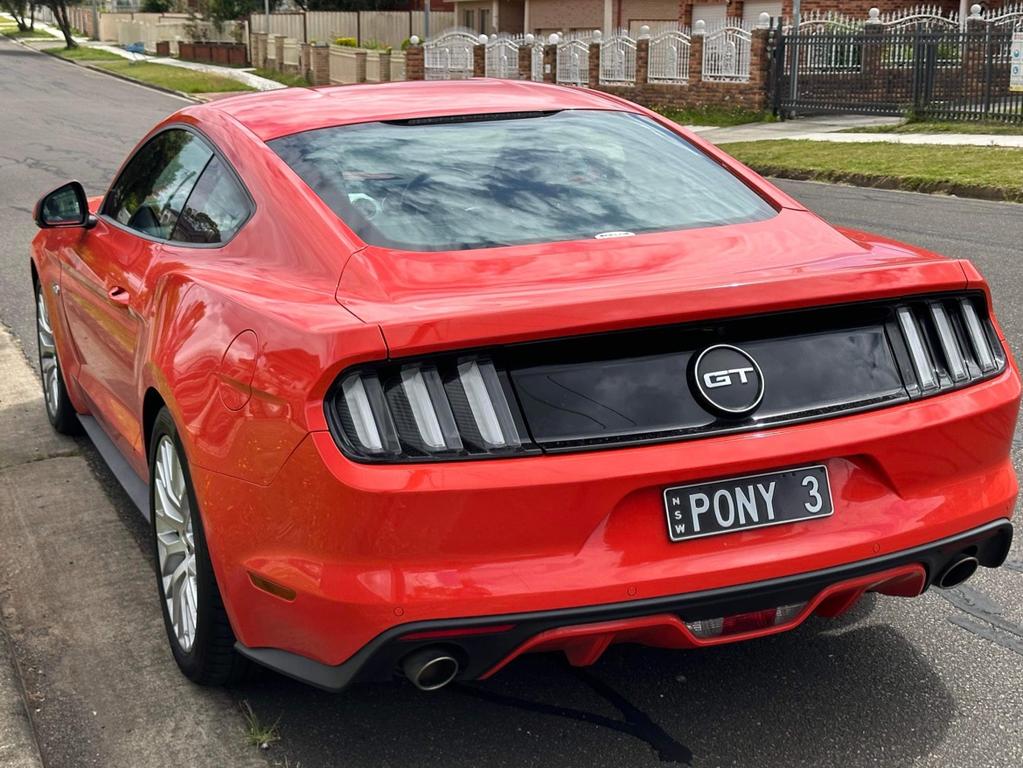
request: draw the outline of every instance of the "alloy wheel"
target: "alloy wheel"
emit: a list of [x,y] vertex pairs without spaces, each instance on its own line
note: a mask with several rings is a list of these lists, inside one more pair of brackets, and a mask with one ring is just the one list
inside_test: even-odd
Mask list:
[[61,404],[60,381],[60,370],[52,327],[50,323],[44,298],[42,285],[37,286],[37,337],[39,353],[39,360],[43,386],[44,398],[47,410],[51,418],[56,418]]
[[182,467],[174,441],[164,434],[157,443],[157,453],[154,465],[154,517],[159,568],[163,595],[176,640],[182,651],[189,653],[195,640],[198,614],[198,589],[196,559],[192,512]]

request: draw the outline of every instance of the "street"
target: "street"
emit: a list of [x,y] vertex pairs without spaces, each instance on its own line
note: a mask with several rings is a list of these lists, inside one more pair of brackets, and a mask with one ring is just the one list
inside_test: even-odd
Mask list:
[[[249,745],[239,703],[247,701],[263,724],[276,724],[281,739],[265,753],[267,763],[294,766],[621,766],[967,766],[999,768],[1023,765],[1023,547],[1018,536],[1006,568],[983,571],[962,587],[909,600],[869,596],[841,620],[812,620],[796,631],[757,641],[689,653],[615,646],[593,667],[573,670],[560,655],[526,656],[484,684],[457,684],[437,694],[423,694],[406,683],[360,686],[332,696],[269,673],[228,692],[195,688],[179,676],[164,642],[145,525],[85,438],[71,441],[48,436],[42,402],[26,397],[3,408],[18,407],[19,430],[0,436],[0,627],[15,652],[44,762],[51,768],[133,765],[259,765],[265,755]],[[40,194],[73,177],[92,195],[101,194],[129,150],[155,122],[185,104],[183,100],[78,68],[0,40],[0,319],[31,361],[35,356],[33,301],[29,282],[28,245],[35,231],[30,212]],[[880,233],[975,262],[991,283],[1001,322],[1017,357],[1023,353],[1023,206],[799,182],[779,182],[780,186],[835,224]],[[35,494],[40,500],[31,515],[9,516],[6,500],[23,504]],[[1017,432],[1013,463],[1023,470],[1023,440]]]

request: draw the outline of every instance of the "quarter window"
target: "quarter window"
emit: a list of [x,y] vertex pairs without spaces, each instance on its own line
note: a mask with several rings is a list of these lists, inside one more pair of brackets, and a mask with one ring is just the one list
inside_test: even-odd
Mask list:
[[213,152],[206,143],[191,132],[172,129],[160,133],[135,154],[111,189],[104,207],[104,213],[123,225],[153,237],[169,239],[184,205],[204,168],[213,156]]
[[246,196],[223,161],[214,156],[209,162],[188,198],[173,230],[172,240],[180,242],[210,244],[227,242],[247,219],[249,206]]

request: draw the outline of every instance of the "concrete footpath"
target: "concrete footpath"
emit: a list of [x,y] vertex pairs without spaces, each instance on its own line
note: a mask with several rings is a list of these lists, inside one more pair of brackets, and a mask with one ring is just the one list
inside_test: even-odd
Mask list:
[[901,118],[854,115],[828,115],[773,122],[753,123],[725,127],[709,126],[689,126],[690,129],[716,144],[753,141],[790,140],[848,143],[889,143],[913,145],[961,146],[982,146],[1023,148],[1023,135],[936,133],[907,133],[857,132],[857,129],[878,126],[894,126],[903,122]]
[[49,768],[145,768],[162,766],[267,768],[265,757],[247,743],[243,716],[226,691],[196,687],[180,675],[168,650],[154,582],[147,524],[136,511],[118,513],[75,440],[55,435],[46,419],[37,377],[11,335],[0,326],[0,668],[0,766],[34,768],[44,763]]

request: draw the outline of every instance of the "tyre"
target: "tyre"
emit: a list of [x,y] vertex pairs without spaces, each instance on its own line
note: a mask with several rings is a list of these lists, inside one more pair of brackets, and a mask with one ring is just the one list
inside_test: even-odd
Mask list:
[[168,411],[165,407],[157,416],[150,441],[150,506],[155,555],[158,593],[169,643],[176,662],[184,675],[194,682],[203,685],[222,685],[240,681],[248,673],[249,663],[234,651],[235,639],[217,585],[186,459],[178,433]]
[[80,424],[67,392],[58,356],[53,329],[46,303],[42,283],[37,281],[35,286],[36,294],[36,309],[37,341],[44,399],[47,416],[52,426],[59,434],[72,435],[80,432]]

